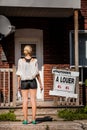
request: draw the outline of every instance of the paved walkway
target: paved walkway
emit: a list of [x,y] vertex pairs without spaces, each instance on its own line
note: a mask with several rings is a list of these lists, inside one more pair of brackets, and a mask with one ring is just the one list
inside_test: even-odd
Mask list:
[[73,121],[62,121],[58,120],[60,121],[53,121],[39,122],[39,123],[34,125],[32,124],[24,125],[20,122],[9,122],[11,121],[7,122],[9,121],[4,122],[2,122],[4,121],[0,122],[0,130],[87,130],[87,120],[83,120],[79,121],[81,120]]

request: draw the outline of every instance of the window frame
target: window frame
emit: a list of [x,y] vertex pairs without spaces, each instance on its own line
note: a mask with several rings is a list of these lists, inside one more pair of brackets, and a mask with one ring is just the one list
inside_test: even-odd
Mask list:
[[[71,30],[69,34],[69,38],[70,52],[70,68],[73,69],[75,68],[75,65],[72,65],[72,59],[73,61],[72,56],[73,58],[72,53],[72,32],[74,35],[74,30]],[[87,65],[80,65],[78,66],[79,68],[80,75],[79,80],[79,84],[84,84],[85,81],[83,80],[84,78],[83,79],[84,75],[83,77],[84,73],[84,69],[86,69],[87,67]],[[82,34],[87,33],[87,30],[78,30],[78,33],[84,33]],[[81,69],[81,70],[80,71],[80,69]]]

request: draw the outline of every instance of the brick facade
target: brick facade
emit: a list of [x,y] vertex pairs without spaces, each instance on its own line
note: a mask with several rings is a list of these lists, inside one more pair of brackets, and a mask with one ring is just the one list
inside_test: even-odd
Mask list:
[[[14,63],[14,34],[12,34],[8,36],[4,38],[2,38],[4,39],[0,41],[1,45],[0,43],[0,68],[12,68],[12,67]],[[2,52],[4,52],[6,57],[6,61],[2,61]]]
[[87,1],[85,0],[81,0],[81,13],[84,18],[84,28],[86,31],[87,27]]
[[[53,67],[55,66],[58,68],[65,68],[69,67],[70,62],[69,47],[69,34],[70,30],[74,30],[74,16],[72,15],[71,17],[67,18],[28,18],[18,17],[12,18],[14,17],[9,17],[10,21],[11,21],[12,25],[16,26],[16,28],[33,28],[42,29],[43,31],[43,43],[44,51],[43,49],[44,61],[44,89],[45,87],[44,94],[45,100],[52,100],[53,97],[49,96],[49,90],[52,89],[53,85],[53,79],[52,74],[51,72]],[[13,66],[15,57],[14,48],[15,48],[14,41],[14,34],[12,34],[8,36],[3,40],[1,41],[0,50],[0,58],[1,60],[1,56],[2,48],[6,54],[7,57],[7,61],[5,62],[0,61],[0,68],[8,68]],[[81,30],[87,29],[87,0],[81,0],[81,9],[79,12],[79,29],[83,29]],[[58,44],[58,48],[57,46]],[[28,22],[25,22],[26,21]]]

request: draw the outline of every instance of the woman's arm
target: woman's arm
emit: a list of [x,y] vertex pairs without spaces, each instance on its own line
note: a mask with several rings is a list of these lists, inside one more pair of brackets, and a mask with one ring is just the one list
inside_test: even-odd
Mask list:
[[18,66],[16,74],[17,76],[17,82],[18,90],[20,90],[20,86],[21,76],[21,59],[19,59],[18,62]]
[[41,92],[43,89],[42,82],[41,81],[40,74],[39,74],[35,77],[38,79],[40,86]]
[[21,77],[19,75],[17,78],[18,86],[19,91],[20,89],[20,85]]

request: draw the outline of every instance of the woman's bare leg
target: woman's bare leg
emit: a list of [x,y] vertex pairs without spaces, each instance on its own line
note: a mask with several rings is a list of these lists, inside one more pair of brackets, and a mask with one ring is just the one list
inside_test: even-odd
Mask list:
[[36,117],[36,97],[37,89],[31,89],[29,90],[30,94],[30,98],[32,109],[32,120],[34,121]]
[[24,120],[28,120],[28,94],[29,90],[20,90],[22,91],[23,103],[23,108]]

